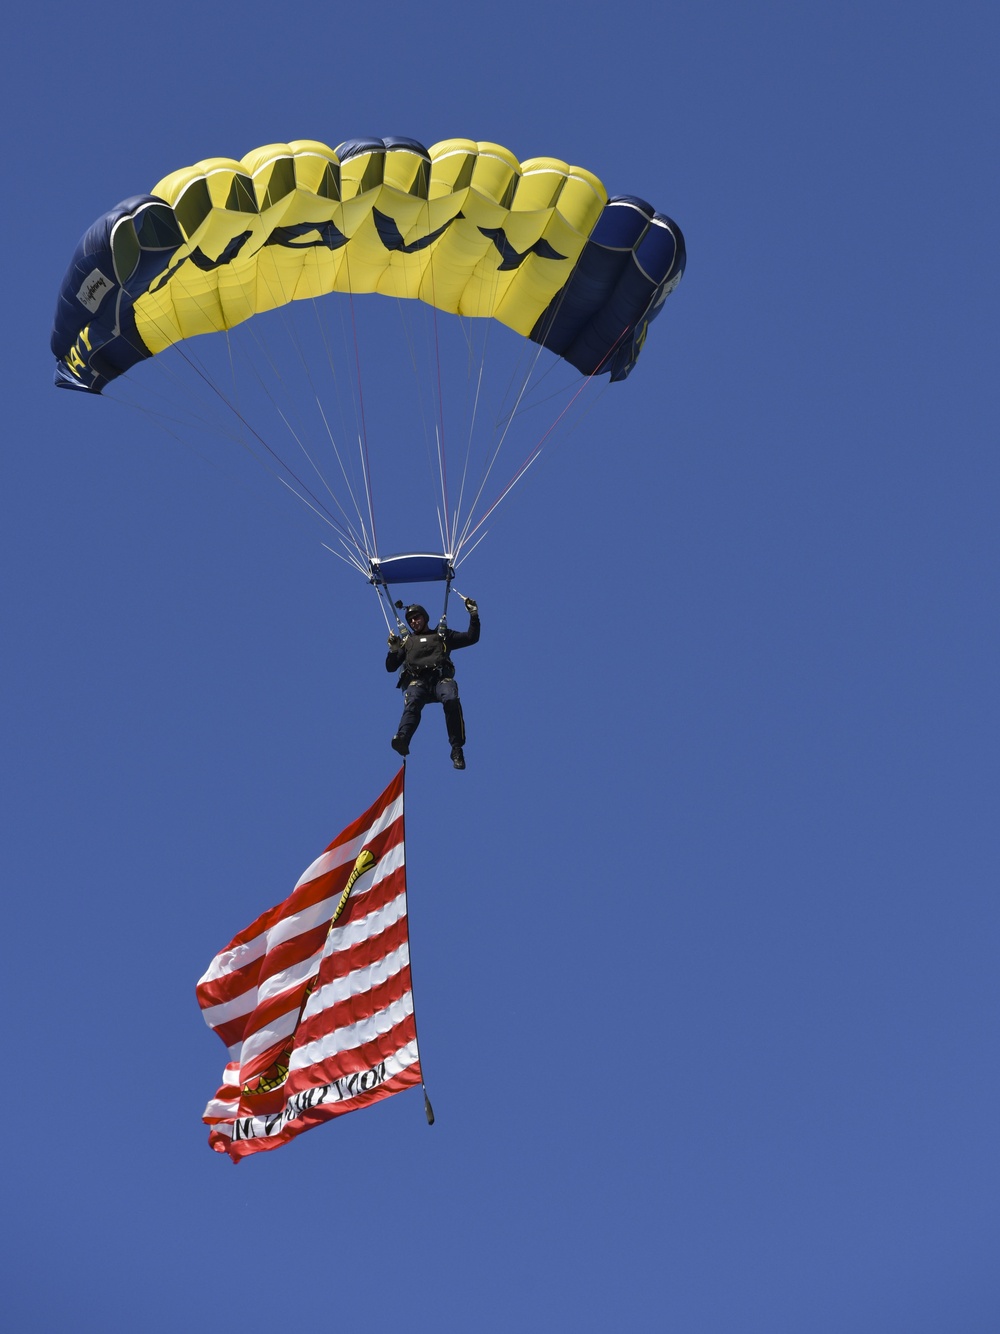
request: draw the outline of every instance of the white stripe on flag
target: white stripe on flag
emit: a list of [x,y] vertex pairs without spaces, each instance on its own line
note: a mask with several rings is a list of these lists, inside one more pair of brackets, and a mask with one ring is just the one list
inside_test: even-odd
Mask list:
[[206,972],[199,980],[198,985],[207,983],[234,972],[261,957],[266,951],[267,946],[266,933],[262,933],[240,946],[220,952],[213,960]]
[[214,1028],[233,1019],[252,1012],[257,1006],[257,989],[251,986],[248,990],[230,1001],[207,1007],[203,1011],[203,1016],[207,1024]]
[[264,981],[257,990],[258,1002],[262,1003],[284,992],[315,975],[324,951],[318,949],[311,956],[276,973]]
[[344,1051],[354,1050],[387,1033],[413,1013],[412,993],[408,990],[403,996],[386,1008],[359,1022],[337,1029],[292,1051],[289,1070],[301,1070],[327,1059]]
[[334,928],[326,943],[325,952],[332,954],[344,951],[383,932],[400,920],[406,917],[405,891],[396,898],[366,917]]
[[207,1105],[203,1114],[203,1119],[212,1119],[223,1120],[230,1119],[239,1113],[239,1096],[235,1094],[231,1100],[223,1100],[216,1098],[211,1099]]
[[343,977],[335,979],[314,991],[309,997],[303,1012],[304,1020],[354,996],[368,992],[397,974],[409,963],[408,942],[404,944],[369,966],[354,971]]
[[363,834],[320,855],[306,870],[299,879],[295,887],[296,889],[335,868],[349,862],[354,862],[365,843],[389,827],[403,815],[403,798],[399,797],[384,810]]
[[240,1062],[241,1068],[246,1066],[252,1059],[283,1039],[294,1033],[298,1019],[298,1009],[296,1008],[278,1017],[265,1026],[248,1035],[238,1044],[229,1049],[230,1056]]

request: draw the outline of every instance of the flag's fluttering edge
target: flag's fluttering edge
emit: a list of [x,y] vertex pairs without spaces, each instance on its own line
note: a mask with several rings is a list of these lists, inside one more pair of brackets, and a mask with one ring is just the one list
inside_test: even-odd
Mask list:
[[230,1053],[222,1086],[205,1110],[211,1147],[236,1161],[248,1154],[278,1147],[306,1129],[422,1082],[417,1046],[410,978],[404,855],[403,776],[402,769],[370,809],[343,831],[304,873],[288,898],[255,920],[217,955],[196,988],[206,1022],[219,1034]]

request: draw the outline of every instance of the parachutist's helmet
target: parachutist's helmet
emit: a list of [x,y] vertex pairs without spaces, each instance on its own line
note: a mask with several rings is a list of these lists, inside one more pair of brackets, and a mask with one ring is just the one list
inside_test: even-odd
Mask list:
[[422,615],[425,621],[429,622],[429,616],[427,611],[421,604],[412,604],[406,608],[406,621],[411,624],[415,616]]

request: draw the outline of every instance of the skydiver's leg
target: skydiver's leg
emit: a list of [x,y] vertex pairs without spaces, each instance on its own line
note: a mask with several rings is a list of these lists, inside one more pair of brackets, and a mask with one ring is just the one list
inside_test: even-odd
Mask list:
[[410,684],[404,692],[404,707],[396,734],[393,740],[393,748],[403,755],[407,753],[410,740],[419,725],[422,710],[430,697],[427,687],[418,681]]
[[463,747],[466,740],[463,711],[456,682],[452,679],[445,679],[438,682],[435,694],[443,706],[449,743],[454,747]]

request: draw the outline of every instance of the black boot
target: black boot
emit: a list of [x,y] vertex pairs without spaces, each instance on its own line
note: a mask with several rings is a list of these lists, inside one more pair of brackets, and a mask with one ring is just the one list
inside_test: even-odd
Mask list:
[[391,740],[391,746],[398,754],[405,758],[409,754],[408,739],[401,734],[397,733]]
[[466,766],[463,749],[461,745],[456,744],[451,747],[451,756],[453,767],[457,770],[464,770]]

